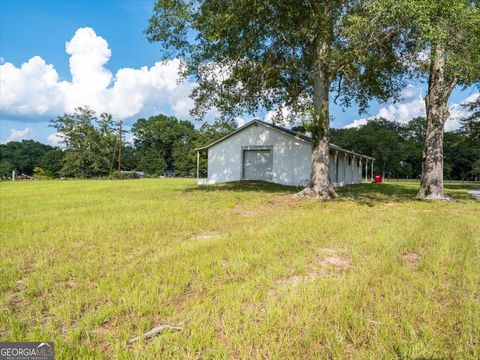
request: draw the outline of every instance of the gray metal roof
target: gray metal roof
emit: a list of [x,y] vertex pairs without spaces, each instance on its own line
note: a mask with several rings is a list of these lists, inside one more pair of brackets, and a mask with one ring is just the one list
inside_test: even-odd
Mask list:
[[[197,148],[194,150],[197,151],[206,150],[214,145],[223,141],[237,133],[254,124],[259,124],[268,127],[287,134],[293,137],[310,143],[312,142],[311,138],[303,134],[297,132],[293,130],[269,123],[256,119],[254,119],[240,127],[231,133],[203,147]],[[349,150],[340,147],[334,144],[330,143],[329,146],[332,149],[337,151],[346,153],[371,160],[374,160],[374,158],[365,155],[359,154]]]

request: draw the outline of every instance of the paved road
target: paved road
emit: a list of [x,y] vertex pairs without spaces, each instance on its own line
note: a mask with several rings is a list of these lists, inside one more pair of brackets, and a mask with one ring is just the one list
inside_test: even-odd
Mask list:
[[480,190],[470,190],[469,192],[473,197],[479,201],[480,201]]

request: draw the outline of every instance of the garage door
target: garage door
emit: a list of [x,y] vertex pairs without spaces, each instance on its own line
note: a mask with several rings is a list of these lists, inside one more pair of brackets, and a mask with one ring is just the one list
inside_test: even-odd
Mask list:
[[270,149],[256,149],[254,150],[244,150],[243,157],[243,179],[248,180],[272,180],[272,155]]

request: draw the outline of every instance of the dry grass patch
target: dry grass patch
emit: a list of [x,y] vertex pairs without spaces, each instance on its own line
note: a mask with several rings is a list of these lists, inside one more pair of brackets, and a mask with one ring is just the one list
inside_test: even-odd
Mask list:
[[413,270],[417,269],[418,268],[418,264],[420,260],[420,254],[419,254],[415,252],[408,252],[404,254],[403,257],[407,262],[409,268]]
[[331,276],[337,274],[342,274],[346,272],[350,268],[351,264],[349,257],[338,255],[339,254],[334,254],[326,257],[322,260],[320,262],[322,273],[328,276]]
[[246,217],[252,217],[256,215],[257,213],[256,211],[248,209],[242,204],[240,203],[236,203],[234,209],[234,213],[241,216]]
[[199,233],[193,235],[192,238],[195,239],[199,240],[206,239],[210,239],[218,237],[222,235],[218,232],[212,231],[207,231]]
[[281,278],[276,281],[276,285],[270,290],[269,294],[273,295],[282,287],[292,287],[294,288],[300,285],[314,282],[320,277],[328,277],[339,278],[346,273],[351,266],[351,262],[349,257],[340,254],[337,250],[329,248],[319,248],[320,255],[319,253],[305,271],[304,275],[296,274],[287,278]]

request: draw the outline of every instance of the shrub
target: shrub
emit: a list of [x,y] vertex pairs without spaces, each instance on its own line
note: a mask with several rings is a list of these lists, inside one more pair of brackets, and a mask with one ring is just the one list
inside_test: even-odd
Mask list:
[[51,172],[47,171],[42,168],[37,166],[33,169],[34,175],[35,178],[39,180],[48,180],[52,178],[52,176]]
[[116,171],[112,173],[109,177],[111,179],[125,180],[126,179],[138,179],[139,177],[136,171],[133,170],[129,172],[122,172]]

